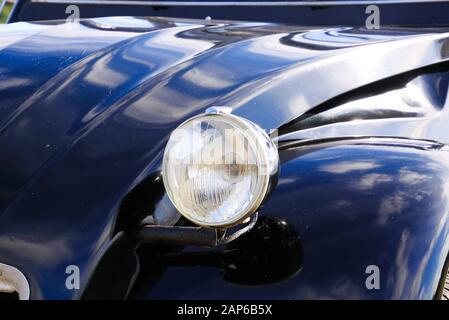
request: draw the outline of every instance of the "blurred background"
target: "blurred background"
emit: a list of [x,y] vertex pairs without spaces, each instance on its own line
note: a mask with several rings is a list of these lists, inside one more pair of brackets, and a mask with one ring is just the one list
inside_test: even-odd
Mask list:
[[[12,8],[14,1],[12,0],[6,0],[6,3],[5,1],[4,6],[1,11],[0,19],[0,23],[5,23],[8,16]],[[2,3],[4,2],[2,1],[1,1]]]

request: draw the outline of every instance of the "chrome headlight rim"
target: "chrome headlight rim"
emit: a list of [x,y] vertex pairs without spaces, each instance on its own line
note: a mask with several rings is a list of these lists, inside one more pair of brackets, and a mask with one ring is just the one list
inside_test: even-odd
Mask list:
[[258,164],[262,163],[262,166],[258,166],[258,170],[262,170],[262,174],[258,171],[258,179],[262,180],[257,182],[258,189],[252,193],[254,197],[248,206],[240,208],[233,217],[225,222],[214,223],[201,221],[183,209],[181,205],[177,200],[175,195],[166,177],[169,163],[167,161],[170,143],[175,131],[172,132],[170,136],[163,154],[162,169],[163,183],[167,194],[174,206],[181,214],[185,218],[196,225],[209,228],[225,229],[242,223],[245,221],[259,209],[271,191],[279,171],[279,157],[277,149],[273,142],[264,130],[249,120],[236,115],[213,108],[212,111],[200,114],[190,118],[179,125],[175,130],[186,127],[196,121],[200,121],[211,119],[225,122],[237,128],[248,135],[246,138],[256,146],[256,155],[258,160]]

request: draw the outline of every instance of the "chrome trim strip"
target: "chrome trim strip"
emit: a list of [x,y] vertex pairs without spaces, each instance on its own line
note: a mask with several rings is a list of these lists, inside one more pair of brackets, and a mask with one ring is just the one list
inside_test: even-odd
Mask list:
[[22,272],[16,268],[6,264],[0,263],[0,293],[12,293],[17,292],[20,300],[29,300],[30,296],[30,288],[28,282],[26,278]]
[[270,7],[275,6],[328,6],[365,5],[401,4],[421,3],[440,2],[448,2],[448,0],[371,0],[373,1],[366,0],[354,1],[356,0],[344,1],[262,1],[191,1],[165,1],[123,0],[31,0],[31,2],[40,3],[67,4],[85,4],[108,5],[125,5],[148,6],[259,6],[257,7],[264,6]]
[[364,143],[373,145],[378,143],[401,146],[408,146],[421,149],[422,150],[430,150],[449,151],[448,145],[433,140],[414,138],[410,138],[398,136],[380,135],[373,136],[361,135],[346,135],[330,138],[304,139],[300,140],[287,140],[278,142],[280,145],[279,150],[284,150],[293,147],[304,147],[327,144],[338,144],[342,143],[347,144],[359,144]]

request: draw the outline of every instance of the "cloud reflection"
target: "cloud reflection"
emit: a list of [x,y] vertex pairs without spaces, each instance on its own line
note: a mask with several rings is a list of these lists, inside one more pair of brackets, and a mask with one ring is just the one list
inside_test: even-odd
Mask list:
[[401,191],[400,191],[388,197],[382,201],[380,206],[378,223],[383,226],[389,219],[395,215],[400,213],[407,207],[409,203],[406,198],[406,193]]
[[408,185],[414,185],[422,183],[427,181],[431,178],[429,176],[419,173],[415,171],[410,171],[412,170],[404,168],[399,171],[398,181],[402,183]]
[[357,184],[357,189],[362,190],[367,190],[371,189],[379,184],[384,183],[390,182],[394,179],[392,177],[386,174],[372,173],[373,174],[368,174],[363,176]]
[[380,166],[376,161],[372,161],[366,160],[368,161],[343,161],[335,164],[325,165],[324,165],[320,167],[320,171],[325,172],[339,174],[344,174],[353,171],[360,171],[378,168]]

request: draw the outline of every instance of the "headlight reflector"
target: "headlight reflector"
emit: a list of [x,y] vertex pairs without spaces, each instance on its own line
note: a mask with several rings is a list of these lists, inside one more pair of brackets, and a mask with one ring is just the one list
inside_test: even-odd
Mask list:
[[191,118],[179,126],[171,135],[165,150],[163,161],[163,180],[168,195],[179,212],[191,221],[201,226],[218,227],[231,226],[240,222],[256,211],[269,191],[273,176],[277,174],[278,164],[278,154],[276,148],[264,131],[248,120],[227,113],[209,113]]

